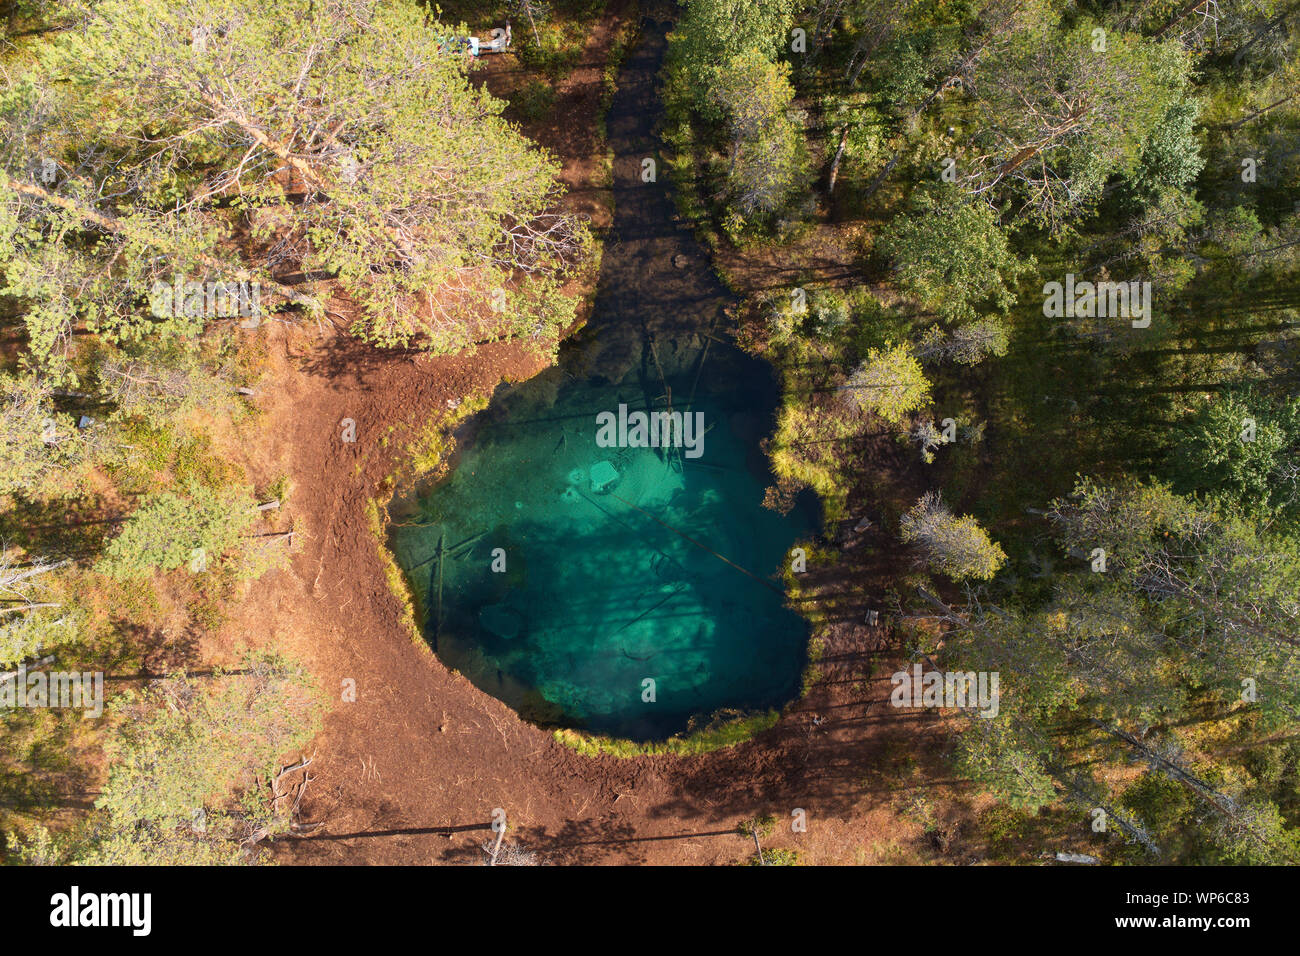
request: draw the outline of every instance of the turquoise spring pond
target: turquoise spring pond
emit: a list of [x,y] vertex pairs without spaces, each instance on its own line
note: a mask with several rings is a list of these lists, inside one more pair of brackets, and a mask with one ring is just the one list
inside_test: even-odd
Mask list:
[[[641,740],[662,739],[707,721],[720,711],[747,711],[781,705],[796,694],[806,653],[807,624],[785,605],[780,573],[796,540],[812,528],[806,507],[784,517],[760,506],[770,478],[757,446],[772,424],[753,388],[730,392],[747,398],[701,397],[695,404],[706,430],[695,458],[682,449],[600,447],[597,414],[644,407],[637,390],[595,377],[580,382],[555,367],[532,381],[499,390],[448,477],[425,494],[391,532],[393,547],[427,610],[426,635],[444,662],[533,721]],[[441,623],[436,619],[441,574]]]

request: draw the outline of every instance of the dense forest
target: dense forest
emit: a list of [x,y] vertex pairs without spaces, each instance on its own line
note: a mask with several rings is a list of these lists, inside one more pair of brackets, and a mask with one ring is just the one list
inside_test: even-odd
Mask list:
[[[783,403],[767,449],[775,478],[766,503],[780,512],[811,488],[825,517],[806,575],[788,575],[793,604],[813,621],[809,684],[840,606],[877,586],[897,661],[1001,675],[998,716],[952,711],[951,770],[999,805],[985,824],[1087,833],[1095,854],[1111,863],[1300,863],[1300,5],[1292,0],[685,0],[676,11],[662,82],[663,161],[681,216],[709,245],[737,300],[734,336],[779,372]],[[109,674],[103,720],[70,709],[0,706],[0,859],[17,863],[251,862],[294,825],[294,801],[280,785],[331,706],[311,671],[265,634],[220,661],[184,650],[191,635],[215,632],[255,587],[275,589],[300,545],[292,472],[252,474],[227,450],[256,440],[265,418],[255,398],[273,363],[267,330],[345,337],[374,354],[461,354],[506,341],[547,359],[580,321],[605,237],[563,203],[559,160],[527,136],[603,3],[497,3],[532,79],[504,99],[487,91],[457,43],[471,29],[437,7],[404,0],[20,0],[2,5],[0,120],[0,673],[45,666]],[[867,526],[891,573],[884,583],[856,579],[854,543]]]
[[[689,2],[674,39],[667,93],[682,206],[718,247],[775,248],[802,272],[789,285],[754,292],[747,304],[752,344],[784,370],[787,397],[773,446],[776,507],[804,486],[818,491],[832,523],[875,514],[921,563],[894,587],[900,634],[915,657],[934,655],[957,671],[999,671],[1003,698],[998,719],[970,719],[957,744],[957,766],[1021,815],[1061,803],[1119,837],[1119,857],[1136,862],[1296,862],[1300,697],[1295,653],[1300,627],[1300,408],[1296,370],[1300,280],[1300,8],[1284,1],[1091,3],[712,2]],[[879,479],[865,435],[883,430],[922,466],[921,480],[891,494]],[[808,251],[810,232],[831,223],[858,258],[851,270],[824,269]]]

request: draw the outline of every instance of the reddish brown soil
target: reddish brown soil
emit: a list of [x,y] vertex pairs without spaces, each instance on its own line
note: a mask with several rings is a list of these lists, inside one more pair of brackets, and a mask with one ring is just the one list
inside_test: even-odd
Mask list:
[[[944,722],[931,713],[898,711],[888,705],[890,663],[885,632],[861,624],[863,610],[884,600],[858,583],[887,578],[893,557],[864,545],[861,564],[828,585],[842,594],[818,684],[770,732],[729,750],[693,758],[585,758],[566,748],[445,667],[412,633],[406,610],[386,582],[382,552],[365,515],[413,428],[445,410],[450,399],[491,390],[503,377],[517,379],[539,371],[541,360],[508,343],[481,348],[476,354],[440,357],[378,352],[337,335],[281,327],[271,332],[272,370],[256,398],[266,415],[257,440],[241,450],[258,482],[286,472],[295,482],[283,519],[300,521],[302,543],[291,568],[267,575],[253,587],[234,620],[214,637],[212,651],[229,653],[237,643],[276,644],[305,661],[333,701],[322,730],[306,752],[315,756],[300,819],[321,825],[310,835],[277,841],[273,853],[283,863],[372,864],[481,863],[493,808],[505,808],[512,823],[507,845],[521,845],[551,863],[731,864],[752,854],[753,842],[735,832],[740,820],[770,812],[778,823],[767,845],[798,848],[807,863],[923,862],[942,848],[959,860],[969,848],[951,840],[957,824],[940,819],[941,840],[925,833],[914,801],[922,786],[944,788]],[[633,5],[616,1],[594,30],[582,64],[561,86],[556,119],[537,134],[561,157],[576,201],[600,223],[608,221],[600,183],[601,149],[591,125],[600,95],[600,76],[614,33]],[[797,807],[807,812],[808,833],[793,833],[788,822]],[[356,421],[356,443],[341,441],[344,418]],[[356,681],[356,703],[340,702],[346,679]]]

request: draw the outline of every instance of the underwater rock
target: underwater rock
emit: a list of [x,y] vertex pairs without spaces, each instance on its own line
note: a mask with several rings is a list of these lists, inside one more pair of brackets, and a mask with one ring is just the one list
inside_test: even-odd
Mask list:
[[619,477],[619,473],[610,462],[603,460],[594,464],[590,471],[592,491],[602,493],[608,490]]

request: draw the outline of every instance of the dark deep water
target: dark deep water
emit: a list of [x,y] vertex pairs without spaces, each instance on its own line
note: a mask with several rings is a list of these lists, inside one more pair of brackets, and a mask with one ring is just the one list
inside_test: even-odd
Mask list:
[[[416,501],[395,502],[392,545],[428,612],[426,635],[443,661],[532,720],[637,739],[662,739],[720,711],[778,707],[796,695],[806,652],[807,624],[784,605],[780,573],[795,540],[812,530],[813,509],[805,506],[784,517],[760,506],[771,477],[758,443],[772,431],[778,393],[773,373],[713,332],[729,299],[691,233],[677,224],[665,184],[641,182],[642,159],[658,156],[654,127],[661,113],[654,83],[666,45],[664,25],[645,22],[640,41],[625,62],[608,120],[614,163],[616,213],[606,248],[594,312],[586,329],[562,348],[558,365],[522,385],[499,387],[488,409],[481,413],[451,475]],[[702,413],[705,432],[696,450],[600,446],[597,414],[668,409],[669,395],[674,412]],[[435,612],[441,577],[441,621]]]

